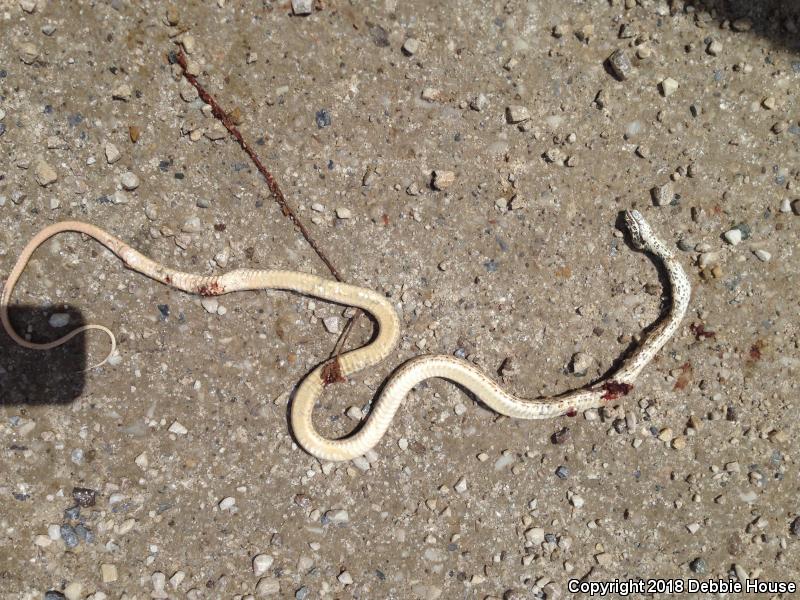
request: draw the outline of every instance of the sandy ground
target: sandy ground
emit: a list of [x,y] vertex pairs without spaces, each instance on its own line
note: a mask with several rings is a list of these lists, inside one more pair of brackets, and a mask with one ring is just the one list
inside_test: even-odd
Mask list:
[[[156,1],[2,1],[0,11],[0,271],[5,279],[27,239],[49,223],[70,218],[98,224],[163,263],[204,274],[242,266],[330,274],[280,212],[248,158],[219,127],[167,55],[181,41],[202,83],[240,120],[242,130],[348,281],[386,293],[402,314],[402,343],[386,363],[330,390],[314,418],[326,435],[342,435],[356,427],[350,407],[367,408],[385,377],[404,360],[423,352],[465,355],[520,395],[560,393],[598,379],[670,303],[655,261],[625,243],[618,212],[636,206],[678,253],[695,289],[683,326],[618,405],[556,421],[526,422],[497,417],[446,381],[431,380],[413,391],[369,463],[323,464],[294,445],[286,418],[291,392],[304,375],[332,351],[343,308],[279,291],[224,296],[216,307],[132,273],[97,244],[66,233],[38,250],[15,292],[17,326],[41,339],[52,339],[80,321],[107,325],[120,340],[114,363],[67,381],[64,365],[97,363],[108,349],[108,339],[94,331],[59,352],[25,354],[0,333],[0,590],[3,598],[363,598],[570,598],[569,580],[635,579],[800,581],[798,443],[800,156],[800,10],[795,2],[522,1],[318,1],[311,16],[296,16],[285,2],[192,1],[169,8]],[[350,344],[367,341],[372,326],[361,318]],[[434,170],[454,174],[441,191],[430,185]],[[576,352],[590,363],[584,376],[570,371]],[[626,55],[619,73],[606,60],[618,49]]]

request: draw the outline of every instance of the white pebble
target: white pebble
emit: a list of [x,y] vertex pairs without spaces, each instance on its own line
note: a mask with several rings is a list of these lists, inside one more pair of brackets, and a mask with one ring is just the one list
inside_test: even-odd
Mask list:
[[259,554],[253,558],[252,565],[253,563],[253,571],[255,576],[259,577],[263,575],[270,569],[273,564],[274,560],[272,556],[265,554]]
[[323,319],[323,324],[326,330],[330,333],[334,333],[334,334],[339,332],[339,317],[335,316],[330,316]]
[[219,307],[219,302],[217,298],[213,297],[205,297],[200,300],[201,305],[208,313],[213,314],[217,314]]
[[117,147],[112,143],[108,142],[105,146],[105,153],[108,164],[112,164],[116,162],[121,158],[121,154]]
[[129,191],[134,190],[139,187],[140,183],[138,177],[132,172],[129,171],[124,173],[121,177],[120,181],[123,188]]
[[185,435],[188,433],[188,429],[179,422],[175,421],[169,426],[169,432],[178,435]]
[[739,244],[742,240],[742,232],[738,229],[731,229],[723,234],[723,236],[728,243],[735,246]]
[[352,218],[352,213],[348,208],[340,207],[336,209],[336,214],[339,219],[348,219]]
[[337,578],[342,585],[351,585],[354,581],[352,577],[349,572],[345,570],[341,572]]
[[48,537],[54,541],[58,541],[61,537],[60,526],[56,523],[48,525]]
[[584,500],[581,496],[577,495],[573,495],[570,501],[572,505],[576,508],[581,508],[584,504]]
[[460,494],[465,493],[467,490],[467,482],[465,478],[466,477],[461,477],[455,485],[454,488],[455,491]]
[[223,511],[232,509],[236,503],[236,499],[232,497],[224,497],[218,504],[219,509]]
[[677,81],[670,77],[668,77],[661,81],[659,85],[660,85],[661,91],[664,97],[668,97],[674,93],[678,89],[679,85]]
[[56,328],[60,328],[64,327],[69,324],[70,320],[70,315],[66,313],[53,313],[49,318],[48,322],[51,327]]
[[753,251],[756,257],[763,262],[768,262],[771,258],[771,253],[765,250],[761,249],[757,249]]

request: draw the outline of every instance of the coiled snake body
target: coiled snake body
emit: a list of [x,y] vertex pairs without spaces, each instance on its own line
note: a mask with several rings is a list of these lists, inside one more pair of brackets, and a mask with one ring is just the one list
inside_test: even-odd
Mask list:
[[127,267],[160,282],[188,293],[213,296],[244,290],[274,289],[289,290],[362,309],[373,316],[378,326],[378,333],[370,344],[347,352],[315,368],[299,385],[291,409],[291,425],[296,438],[305,450],[322,460],[348,460],[362,455],[377,444],[384,435],[401,403],[410,390],[424,380],[436,377],[450,380],[464,387],[498,413],[521,419],[542,419],[575,414],[601,405],[629,392],[636,377],[675,332],[686,311],[691,291],[687,276],[673,253],[656,236],[638,211],[625,211],[625,221],[635,248],[651,252],[661,260],[667,271],[671,287],[671,305],[667,315],[610,377],[594,385],[553,397],[526,399],[509,393],[469,362],[448,355],[422,355],[407,361],[390,377],[367,420],[358,432],[337,440],[326,439],[317,432],[312,422],[313,408],[325,387],[381,361],[391,353],[399,339],[400,321],[390,301],[378,292],[294,271],[238,269],[219,276],[201,276],[168,268],[146,257],[119,239],[93,225],[71,221],[57,223],[43,229],[26,245],[11,272],[0,296],[0,316],[5,331],[18,345],[35,349],[51,349],[64,343],[82,331],[99,328],[111,337],[113,348],[102,364],[115,352],[116,344],[113,333],[107,327],[92,324],[83,326],[54,341],[46,343],[29,342],[16,333],[9,320],[8,307],[13,289],[35,249],[52,236],[65,231],[80,232],[93,238],[117,255]]

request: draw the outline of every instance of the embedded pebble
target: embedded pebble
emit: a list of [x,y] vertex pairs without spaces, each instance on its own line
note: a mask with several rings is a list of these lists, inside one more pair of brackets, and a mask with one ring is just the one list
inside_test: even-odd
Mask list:
[[712,40],[707,46],[706,50],[709,55],[717,57],[722,52],[723,46],[721,42],[717,40]]
[[181,231],[185,233],[201,233],[204,229],[202,222],[198,216],[192,216],[185,221],[181,226]]
[[342,207],[340,207],[336,209],[336,214],[339,219],[348,219],[352,218],[352,213],[350,209]]
[[118,574],[116,565],[109,563],[102,563],[100,569],[101,567],[101,578],[104,583],[112,583],[118,580]]
[[419,51],[420,44],[418,40],[414,38],[407,38],[403,44],[402,50],[406,55],[411,56],[415,54]]
[[330,333],[334,334],[339,333],[340,329],[340,318],[337,316],[330,316],[323,319],[323,324],[326,330]]
[[133,173],[129,171],[123,174],[120,179],[121,184],[124,189],[130,191],[134,190],[140,186],[139,178]]
[[511,105],[506,107],[506,116],[508,123],[513,124],[521,123],[530,119],[530,113],[526,107],[517,105]]
[[349,572],[345,570],[340,573],[337,578],[340,583],[344,585],[352,585],[354,581],[352,577]]
[[108,164],[113,164],[121,158],[121,154],[117,147],[112,143],[108,142],[105,146],[105,154]]
[[437,190],[444,190],[450,187],[455,182],[455,174],[453,171],[435,170],[432,177],[432,186]]
[[263,577],[257,583],[255,591],[256,595],[260,597],[271,596],[276,595],[280,593],[280,584],[279,580],[272,577]]
[[295,15],[308,15],[312,13],[313,7],[313,0],[292,0],[291,4],[292,6],[292,10]]
[[200,301],[201,305],[208,313],[213,314],[217,314],[219,307],[219,302],[216,297],[210,296],[212,297],[203,297]]
[[678,89],[679,85],[677,81],[669,77],[662,80],[659,85],[661,92],[664,97],[668,97],[672,95]]
[[175,420],[170,426],[168,430],[171,433],[178,435],[185,435],[188,433],[188,429],[179,422]]
[[53,313],[48,320],[49,325],[54,328],[61,328],[67,326],[69,323],[71,318],[68,313]]
[[768,262],[771,258],[772,254],[767,251],[762,249],[756,249],[752,251],[758,259],[763,262]]
[[219,509],[222,511],[230,510],[234,507],[236,503],[236,499],[233,497],[224,497],[218,504]]
[[609,66],[616,78],[622,81],[627,80],[630,76],[632,72],[632,65],[624,50],[619,49],[615,51],[608,57],[607,62]]
[[578,352],[573,355],[570,362],[570,370],[577,378],[586,375],[589,369],[594,364],[595,360],[590,354],[583,352]]
[[461,477],[454,486],[454,489],[457,493],[462,494],[466,492],[467,490],[467,483],[465,478]]
[[272,556],[265,554],[258,554],[253,559],[252,563],[255,576],[260,577],[268,572],[274,562],[274,560]]
[[36,45],[30,42],[24,42],[19,47],[18,55],[21,61],[27,65],[33,64],[39,58],[39,50]]
[[742,241],[743,237],[742,233],[739,229],[735,228],[725,232],[723,235],[725,239],[729,244],[734,245],[738,245]]
[[651,193],[653,201],[656,206],[667,206],[674,200],[674,191],[671,183],[667,183],[662,185],[651,188]]
[[58,177],[57,173],[53,167],[43,160],[38,160],[34,172],[36,181],[40,186],[45,187],[57,181]]
[[349,522],[349,515],[347,511],[343,509],[333,509],[326,512],[325,515],[327,522],[334,524],[343,524]]
[[115,88],[112,92],[112,98],[118,100],[125,101],[129,101],[133,93],[131,86],[125,83],[122,83]]

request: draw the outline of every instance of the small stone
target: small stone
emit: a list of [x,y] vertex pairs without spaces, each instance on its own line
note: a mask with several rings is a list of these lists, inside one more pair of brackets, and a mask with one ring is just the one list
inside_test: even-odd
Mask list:
[[431,585],[419,583],[412,585],[412,592],[417,599],[424,600],[438,600],[442,594],[442,589],[435,585]]
[[428,102],[437,102],[442,100],[442,92],[437,88],[429,87],[425,87],[421,93],[421,98]]
[[432,185],[436,190],[444,190],[450,187],[455,182],[455,174],[453,171],[433,170]]
[[345,570],[340,573],[337,577],[338,581],[344,585],[352,585],[354,580],[353,579],[349,572]]
[[752,252],[758,259],[763,262],[768,262],[771,258],[771,253],[765,250],[761,249],[757,249]]
[[712,40],[708,45],[706,49],[707,53],[712,56],[718,56],[722,51],[723,47],[722,43],[717,40]]
[[751,19],[747,18],[741,18],[734,20],[731,24],[731,26],[734,31],[741,32],[745,32],[749,31],[752,27],[752,23]]
[[113,164],[119,160],[121,156],[121,154],[117,147],[112,143],[108,142],[105,146],[105,153],[108,164]]
[[323,108],[315,113],[315,122],[318,128],[322,129],[331,125],[332,123],[332,118],[330,113],[327,109]]
[[612,558],[611,554],[606,552],[602,552],[604,553],[599,553],[595,555],[595,559],[600,566],[605,567],[609,566],[611,564]]
[[32,64],[38,59],[39,55],[39,51],[35,44],[28,42],[19,45],[19,57],[22,62],[28,65]]
[[230,510],[234,507],[236,503],[236,499],[233,497],[224,497],[218,504],[219,509],[222,511]]
[[350,209],[344,207],[336,208],[336,214],[339,219],[348,219],[352,218],[352,213]]
[[[800,199],[795,199],[791,204],[791,208],[793,213],[800,216]],[[13,199],[13,194],[12,196],[12,201]]]
[[43,160],[38,160],[34,170],[34,175],[37,182],[40,186],[45,187],[57,181],[58,177],[57,173],[54,168]]
[[64,591],[64,595],[67,600],[78,600],[83,597],[83,584],[79,582],[71,582],[65,586]]
[[141,134],[140,128],[135,125],[130,125],[128,128],[129,133],[129,137],[132,143],[137,143],[140,138]]
[[562,151],[558,148],[550,148],[543,155],[545,159],[548,163],[560,163],[563,159]]
[[771,128],[772,132],[776,134],[780,134],[784,132],[788,129],[789,125],[786,121],[776,121]]
[[352,459],[353,465],[361,471],[364,472],[368,471],[371,467],[369,461],[363,456],[359,456]]
[[45,592],[44,596],[44,600],[63,600],[67,597],[63,593],[55,590],[50,590]]
[[338,316],[330,316],[323,319],[323,324],[326,330],[330,333],[335,334],[339,333],[340,329],[340,320]]
[[60,328],[64,327],[68,325],[70,321],[70,315],[67,313],[53,313],[48,320],[49,325],[54,328]]
[[775,98],[770,96],[771,97],[766,97],[763,99],[761,104],[763,108],[768,109],[766,110],[771,110],[775,109],[776,106],[776,102]]
[[699,574],[705,574],[707,570],[707,565],[705,559],[698,557],[691,561],[689,566],[692,572]]
[[256,595],[262,597],[276,595],[280,593],[280,584],[278,579],[271,577],[264,577],[259,580],[255,590]]
[[661,92],[664,97],[668,97],[672,95],[678,89],[679,85],[677,81],[670,77],[669,77],[662,80],[659,85]]
[[195,53],[196,47],[196,42],[194,36],[188,33],[186,33],[179,37],[179,41],[185,52],[190,55]]
[[673,448],[677,450],[681,450],[685,448],[687,444],[685,436],[678,436],[673,439],[671,443]]
[[254,557],[252,563],[254,573],[256,577],[260,577],[268,572],[268,570],[272,567],[274,560],[272,556],[265,554],[259,554]]
[[584,506],[584,500],[581,496],[577,495],[573,495],[570,500],[571,504],[576,508],[580,508]]
[[175,5],[171,5],[167,7],[165,15],[168,24],[172,26],[178,25],[180,20],[180,15],[178,10]]
[[467,483],[465,477],[461,477],[454,486],[454,490],[461,495],[467,491]]
[[739,229],[735,228],[727,231],[723,234],[724,239],[730,244],[735,246],[739,244],[743,240],[743,234]]
[[27,13],[32,14],[36,11],[37,5],[37,0],[20,0],[19,3],[20,7],[23,11]]
[[217,314],[219,307],[219,302],[217,298],[213,297],[203,297],[200,301],[202,307],[210,314]]
[[112,99],[120,100],[125,102],[129,101],[132,95],[133,91],[130,85],[123,83],[118,86],[112,91]]
[[324,518],[328,523],[337,524],[342,524],[349,523],[349,515],[347,511],[343,509],[333,509],[325,512]]
[[545,539],[545,532],[543,528],[535,527],[526,530],[524,534],[526,541],[536,545],[543,543]]
[[618,80],[623,81],[628,79],[632,72],[632,66],[627,56],[623,50],[619,49],[611,54],[607,59],[607,63],[615,76]]
[[204,229],[203,225],[199,217],[195,216],[192,216],[185,221],[181,226],[181,232],[193,234],[202,232]]
[[4,118],[6,114],[6,113],[1,107],[0,110],[0,120],[1,122]]
[[125,190],[132,191],[139,187],[140,183],[138,177],[132,172],[129,171],[124,173],[121,177],[120,182],[122,186]]
[[420,44],[418,40],[414,38],[409,38],[405,40],[402,49],[403,53],[409,56],[411,56],[418,52]]
[[658,439],[664,442],[670,442],[673,438],[673,430],[668,427],[661,429],[658,435]]
[[569,477],[569,471],[567,467],[563,465],[560,465],[555,471],[555,475],[560,479],[565,479]]
[[651,195],[655,206],[668,206],[673,200],[675,194],[671,183],[667,183],[660,186],[653,187],[651,190]]
[[589,369],[595,361],[593,357],[587,353],[583,352],[578,352],[573,355],[570,362],[570,372],[577,377],[581,377],[586,375]]
[[800,515],[794,519],[790,525],[790,533],[795,536],[800,537]]
[[351,419],[356,421],[360,421],[363,417],[363,412],[360,407],[354,406],[350,406],[347,410],[345,414]]
[[101,575],[103,583],[111,583],[117,581],[118,577],[117,569],[115,565],[107,563],[103,563],[101,566]]
[[93,507],[96,503],[97,491],[93,489],[80,487],[74,487],[72,491],[72,496],[77,506],[84,507]]
[[313,5],[313,0],[292,0],[292,6],[293,14],[298,15],[308,15],[312,13]]
[[39,547],[45,548],[50,546],[53,540],[49,536],[45,535],[37,535],[34,539],[34,544]]
[[510,105],[506,107],[506,118],[508,123],[515,124],[527,121],[531,118],[529,110],[526,107],[518,105]]
[[185,435],[188,433],[188,429],[178,421],[174,421],[169,427],[168,431],[176,435]]
[[470,108],[475,111],[480,112],[484,110],[488,105],[488,99],[485,95],[481,93],[474,98],[470,101]]

